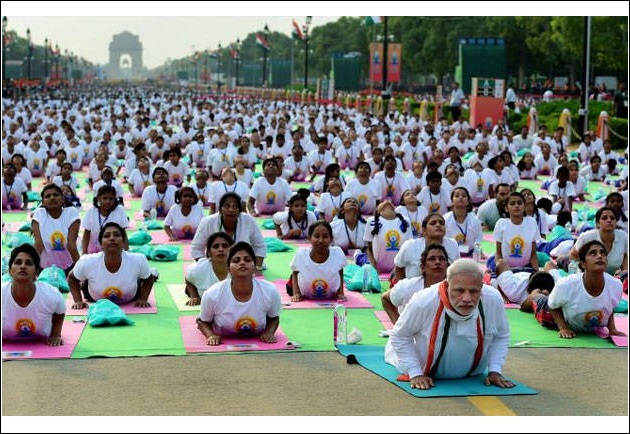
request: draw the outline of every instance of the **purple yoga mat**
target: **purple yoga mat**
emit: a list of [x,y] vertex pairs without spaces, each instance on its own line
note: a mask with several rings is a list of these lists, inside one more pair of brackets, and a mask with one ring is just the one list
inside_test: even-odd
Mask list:
[[611,336],[612,341],[616,346],[621,347],[628,347],[628,316],[619,316],[615,315],[615,325],[618,331],[620,331],[626,334],[626,336]]
[[290,342],[280,327],[278,329],[275,334],[277,341],[276,343],[265,343],[261,341],[259,337],[241,338],[223,338],[221,344],[217,346],[210,346],[202,333],[198,330],[196,322],[196,316],[179,317],[179,321],[186,353],[227,352],[282,350],[292,350],[296,348]]
[[312,309],[333,308],[338,303],[342,304],[347,308],[373,308],[373,306],[361,293],[345,290],[344,293],[347,299],[346,301],[342,302],[335,299],[325,299],[320,301],[316,300],[306,299],[300,302],[292,302],[290,297],[286,291],[286,281],[281,279],[280,279],[273,282],[280,294],[283,307],[283,309]]
[[394,325],[388,315],[385,311],[374,311],[374,314],[381,323],[387,330],[392,329]]
[[[134,306],[135,302],[131,302],[120,306],[125,314],[157,314],[157,308],[154,290],[153,289],[148,298],[148,302],[152,305],[148,308],[142,308]],[[83,316],[87,315],[88,309],[71,309],[74,302],[71,294],[69,294],[66,300],[66,315],[70,315]]]
[[33,359],[51,359],[70,358],[80,338],[86,323],[80,322],[64,321],[62,332],[63,345],[56,347],[50,347],[43,340],[39,341],[23,342],[2,342],[2,360]]

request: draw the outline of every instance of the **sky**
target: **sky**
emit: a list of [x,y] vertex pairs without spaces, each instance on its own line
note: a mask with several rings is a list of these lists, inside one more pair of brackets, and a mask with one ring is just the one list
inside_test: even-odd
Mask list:
[[[510,15],[517,11],[525,11],[529,14],[544,10],[546,15],[565,15],[567,11],[563,3],[537,2],[510,2],[485,6],[491,2],[361,2],[361,9],[355,3],[327,2],[205,2],[74,2],[2,1],[2,13],[8,17],[8,29],[17,31],[19,35],[25,37],[27,28],[31,29],[32,41],[42,46],[46,37],[63,51],[67,50],[94,63],[105,64],[109,59],[109,45],[114,35],[126,30],[138,36],[143,46],[143,62],[145,67],[152,68],[163,65],[168,58],[175,59],[191,55],[196,50],[217,49],[219,42],[224,46],[263,28],[266,23],[271,30],[290,35],[293,18],[302,26],[308,13],[321,13],[313,16],[311,28],[335,21],[341,16],[355,16],[359,13],[375,15],[447,15],[455,10],[458,15]],[[604,11],[608,14],[627,15],[627,5],[623,8],[624,2],[598,2],[597,11]],[[585,2],[573,5],[569,12],[573,15],[587,12]],[[322,13],[337,14],[327,16]]]

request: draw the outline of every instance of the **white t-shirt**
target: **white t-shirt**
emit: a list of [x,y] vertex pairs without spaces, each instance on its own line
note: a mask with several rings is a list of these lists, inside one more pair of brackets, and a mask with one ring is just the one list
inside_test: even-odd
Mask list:
[[169,184],[180,187],[183,183],[189,170],[189,168],[186,164],[181,161],[180,160],[176,166],[170,161],[164,162],[164,169],[166,169],[169,175]]
[[92,207],[88,209],[82,220],[81,225],[84,229],[90,231],[90,239],[88,247],[88,253],[96,253],[101,251],[102,247],[98,240],[98,236],[101,229],[106,223],[115,222],[123,228],[127,228],[129,221],[123,206],[117,205],[106,218],[99,212],[99,208]]
[[610,316],[622,297],[622,285],[620,281],[605,273],[604,278],[604,287],[602,293],[596,297],[591,296],[585,289],[583,281],[583,272],[560,279],[557,283],[548,298],[548,305],[550,309],[562,308],[564,318],[571,329],[576,332],[593,332],[594,327],[606,327]]
[[285,236],[290,230],[299,229],[301,230],[301,234],[300,239],[306,239],[308,234],[308,229],[310,225],[317,221],[315,214],[307,209],[305,218],[300,222],[296,222],[293,217],[289,218],[289,211],[279,211],[274,214],[273,217],[274,224],[280,226],[282,235]]
[[396,172],[393,178],[388,178],[384,171],[383,171],[378,173],[374,176],[374,180],[379,183],[380,187],[379,192],[380,193],[379,197],[380,201],[389,200],[395,205],[398,205],[403,192],[410,188],[407,180],[401,172]]
[[489,188],[494,182],[494,178],[489,171],[485,170],[478,172],[472,169],[467,169],[464,174],[464,182],[471,196],[471,199],[474,204],[478,204],[489,198]]
[[192,239],[203,216],[203,208],[199,206],[193,205],[188,215],[184,216],[181,209],[181,204],[173,204],[171,207],[164,221],[164,226],[168,225],[178,239]]
[[260,334],[265,330],[267,318],[275,318],[279,316],[281,308],[281,301],[279,292],[271,282],[253,278],[253,289],[251,298],[245,302],[241,302],[235,299],[231,290],[231,278],[216,283],[204,292],[201,301],[201,311],[199,317],[202,321],[211,322],[215,333],[221,336],[249,336],[253,334]]
[[286,180],[277,177],[274,184],[270,184],[265,177],[261,177],[256,180],[248,196],[255,199],[255,207],[257,212],[263,214],[271,214],[285,209],[285,205],[291,196],[292,192],[290,187]]
[[74,222],[79,220],[79,214],[77,209],[73,207],[63,208],[60,217],[56,219],[52,218],[44,208],[40,207],[35,210],[33,214],[33,221],[38,222],[41,236],[44,246],[44,250],[41,254],[41,267],[45,268],[53,264],[65,269],[72,265],[73,261],[67,249],[67,241],[69,229]]
[[323,215],[323,219],[329,222],[338,215],[342,203],[346,198],[350,197],[347,193],[342,191],[338,196],[334,196],[329,192],[322,193],[319,198],[319,201],[314,211],[317,212],[320,219],[321,219]]
[[357,178],[353,178],[348,184],[344,191],[351,197],[355,198],[359,203],[360,211],[362,215],[373,215],[376,208],[376,204],[377,200],[380,200],[380,184],[373,179],[370,178],[366,184],[361,184]]
[[521,272],[513,273],[510,269],[500,274],[497,278],[497,283],[502,292],[503,292],[512,303],[521,304],[528,296],[527,288],[529,281],[530,273],[526,272]]
[[60,187],[64,185],[68,186],[76,193],[79,185],[78,181],[74,175],[71,176],[70,180],[66,181],[62,179],[61,175],[58,175],[53,178],[52,182]]
[[468,255],[473,249],[475,243],[480,243],[482,240],[482,230],[481,223],[474,213],[471,212],[466,215],[465,221],[461,224],[458,223],[455,218],[452,211],[445,214],[444,216],[446,229],[445,236],[454,239],[458,244],[461,254]]
[[22,197],[23,193],[27,193],[28,189],[26,185],[22,179],[15,177],[12,185],[8,187],[5,183],[5,179],[2,178],[2,210],[15,209],[21,209],[23,206]]
[[239,174],[238,170],[234,170],[236,178],[239,181],[246,185],[248,188],[252,186],[253,174],[252,170],[248,168],[245,168],[243,174]]
[[370,217],[367,222],[363,238],[366,242],[372,242],[372,251],[377,264],[372,264],[380,273],[385,272],[390,273],[394,268],[394,258],[406,241],[412,239],[412,230],[408,221],[406,231],[402,231],[402,221],[397,216],[391,221],[379,216],[379,223],[380,227],[377,235],[371,235],[375,225],[374,217]]
[[[124,191],[122,185],[116,180],[112,180],[111,182],[111,186],[115,188],[117,196],[117,197],[122,198],[124,194]],[[93,191],[94,195],[96,195],[101,186],[107,185],[102,179],[97,182],[93,184]]]
[[419,194],[416,197],[422,206],[426,209],[428,213],[437,213],[444,214],[448,212],[448,209],[451,205],[450,195],[446,191],[445,187],[440,187],[440,190],[438,194],[433,194],[428,186],[423,188]]
[[399,281],[390,290],[389,296],[393,305],[397,307],[400,314],[404,311],[404,309],[415,293],[424,289],[425,289],[424,277],[420,276],[415,276],[417,277],[406,278]]
[[203,258],[198,261],[193,263],[185,272],[185,280],[191,283],[196,288],[200,298],[206,290],[215,283],[221,281],[214,272],[210,258]]
[[64,299],[58,289],[44,282],[35,282],[36,290],[33,300],[25,307],[18,306],[11,293],[12,280],[2,284],[2,340],[18,341],[24,339],[49,337],[52,330],[52,314],[65,314],[66,308]]
[[509,264],[511,268],[518,267],[529,266],[531,261],[532,245],[540,236],[538,226],[534,218],[528,216],[523,218],[523,222],[519,225],[513,224],[509,218],[502,218],[498,220],[495,226],[493,234],[495,241],[501,243],[502,256]]
[[142,194],[147,187],[153,184],[150,174],[144,174],[137,168],[132,170],[130,175],[128,179],[128,183],[133,187],[133,193],[134,197],[142,197]]
[[[265,257],[267,250],[266,245],[261,230],[256,221],[251,215],[241,212],[238,217],[235,234],[233,238],[235,243],[239,241],[245,241],[251,244],[257,257]],[[222,225],[221,216],[218,212],[202,219],[192,241],[191,254],[193,258],[202,258],[206,256],[207,241],[212,233],[225,230]]]
[[90,295],[94,300],[107,299],[117,304],[123,304],[132,300],[139,289],[137,284],[139,279],[146,279],[152,274],[147,259],[144,255],[123,251],[121,265],[117,271],[112,273],[106,269],[103,252],[93,254],[83,255],[75,265],[73,272],[75,277],[81,281],[88,280],[88,290]]
[[[284,167],[292,172],[293,176],[296,181],[304,181],[310,170],[311,163],[307,156],[303,154],[302,161],[296,162],[292,156],[286,159],[284,163]],[[296,174],[296,171],[299,167],[299,174]]]
[[155,208],[157,212],[157,217],[165,217],[171,206],[175,204],[175,193],[178,189],[172,185],[167,185],[166,191],[163,193],[158,192],[155,185],[151,185],[144,190],[141,201],[142,210],[149,211]]
[[427,217],[428,213],[426,208],[422,206],[418,206],[415,212],[409,211],[404,205],[400,205],[395,208],[395,212],[399,213],[409,221],[411,222],[413,231],[414,231],[413,236],[415,238],[420,238],[422,231],[422,224],[423,220]]
[[[394,259],[395,266],[401,268],[405,268],[405,278],[420,276],[421,274],[420,266],[421,262],[421,256],[426,247],[426,238],[419,238],[404,242],[400,250]],[[452,264],[455,260],[460,258],[459,248],[457,242],[451,238],[444,237],[442,243],[447,252],[449,264]]]
[[192,188],[199,199],[199,203],[202,207],[206,207],[210,204],[208,198],[210,194],[210,186],[211,185],[207,184],[203,187],[199,187],[196,182],[191,182],[188,186]]
[[298,284],[302,295],[307,299],[324,299],[335,298],[341,283],[339,272],[346,264],[346,258],[341,248],[337,246],[331,246],[329,249],[329,255],[326,261],[320,264],[313,261],[310,257],[312,247],[300,248],[295,255],[290,265],[291,271],[298,271]]
[[233,192],[239,195],[242,202],[247,202],[249,191],[248,186],[242,182],[237,180],[231,185],[227,185],[223,180],[219,180],[214,182],[209,186],[208,201],[210,203],[214,203],[217,209],[221,198],[224,194]]
[[548,192],[549,196],[556,196],[558,199],[563,198],[565,199],[565,208],[569,197],[575,197],[576,195],[574,185],[571,181],[567,181],[565,187],[561,188],[558,180],[554,180],[549,186]]
[[[628,251],[628,233],[618,229],[615,229],[612,247],[607,257],[607,273],[613,275],[622,265],[624,256]],[[590,241],[595,240],[602,242],[600,234],[598,229],[593,229],[580,234],[575,245],[576,250],[579,250],[585,244]]]
[[365,232],[366,223],[358,220],[354,229],[349,228],[343,219],[337,218],[332,220],[331,225],[333,232],[333,238],[335,246],[339,246],[342,250],[347,251],[351,240],[356,249],[363,249],[366,245],[363,236]]

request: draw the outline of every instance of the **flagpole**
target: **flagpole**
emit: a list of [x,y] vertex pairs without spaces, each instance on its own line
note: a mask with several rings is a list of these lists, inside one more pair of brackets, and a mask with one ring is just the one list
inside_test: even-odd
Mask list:
[[381,94],[383,101],[383,109],[386,113],[388,105],[388,101],[390,97],[387,87],[387,79],[388,57],[388,17],[384,15],[383,20],[383,47],[382,70],[382,90]]

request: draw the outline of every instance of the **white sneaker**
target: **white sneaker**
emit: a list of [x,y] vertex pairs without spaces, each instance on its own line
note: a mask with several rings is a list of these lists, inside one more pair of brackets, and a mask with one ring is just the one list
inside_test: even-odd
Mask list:
[[360,342],[362,339],[362,334],[360,330],[356,328],[353,328],[351,332],[347,334],[347,344],[354,344]]

